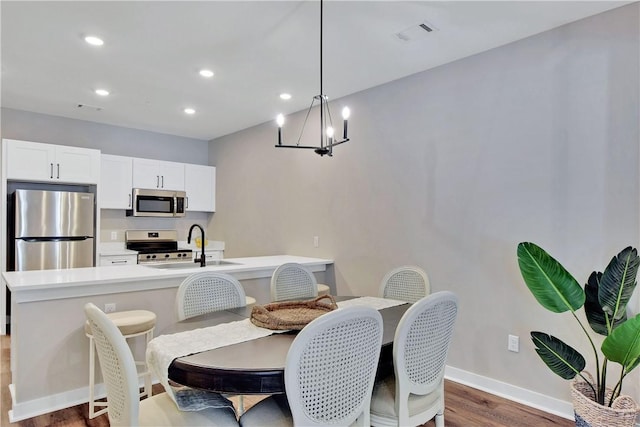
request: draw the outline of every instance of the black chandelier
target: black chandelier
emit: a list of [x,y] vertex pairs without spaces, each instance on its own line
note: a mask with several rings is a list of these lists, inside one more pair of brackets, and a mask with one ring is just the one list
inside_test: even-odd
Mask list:
[[[278,143],[275,147],[311,149],[321,156],[327,155],[332,156],[334,147],[349,141],[348,134],[348,119],[351,112],[347,106],[342,110],[343,124],[343,131],[342,140],[338,140],[334,138],[335,131],[334,130],[327,96],[323,94],[323,0],[320,0],[320,94],[313,97],[311,104],[306,114],[298,140],[295,145],[288,145],[282,144],[282,127],[284,123],[284,116],[279,114],[276,120],[278,127]],[[316,102],[318,102],[320,115],[320,142],[319,146],[311,146],[299,145],[309,116]]]

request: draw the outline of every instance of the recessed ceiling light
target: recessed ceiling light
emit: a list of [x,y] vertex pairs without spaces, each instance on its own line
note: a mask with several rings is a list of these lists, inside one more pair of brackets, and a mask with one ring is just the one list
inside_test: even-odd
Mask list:
[[199,74],[204,77],[209,78],[214,76],[214,72],[210,70],[206,69],[203,69],[199,71]]
[[98,95],[103,96],[107,96],[111,93],[107,90],[103,89],[96,89],[95,92]]
[[281,93],[280,96],[281,99],[286,100],[292,99],[291,98],[291,94],[287,93]]
[[191,115],[196,113],[195,109],[191,108],[186,108],[182,111],[184,111],[184,113]]
[[104,44],[103,40],[95,36],[87,36],[86,38],[85,36],[85,41],[90,44],[96,46],[101,46]]

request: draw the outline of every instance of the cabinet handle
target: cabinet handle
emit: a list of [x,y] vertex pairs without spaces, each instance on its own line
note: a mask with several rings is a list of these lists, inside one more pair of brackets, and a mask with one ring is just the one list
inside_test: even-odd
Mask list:
[[130,194],[128,194],[128,207],[132,207],[132,195]]
[[161,187],[162,188],[164,188],[164,176],[161,176],[161,184],[162,182]]
[[57,179],[61,178],[60,177],[60,166],[58,162],[57,164]]
[[127,264],[128,261],[126,260],[120,260],[116,261],[111,261],[112,264]]
[[157,176],[157,181],[156,188],[160,188],[159,181],[159,176]]
[[53,179],[53,163],[50,163],[50,178]]
[[186,200],[186,204],[185,208],[187,208],[188,210],[189,206],[189,198],[187,195]]

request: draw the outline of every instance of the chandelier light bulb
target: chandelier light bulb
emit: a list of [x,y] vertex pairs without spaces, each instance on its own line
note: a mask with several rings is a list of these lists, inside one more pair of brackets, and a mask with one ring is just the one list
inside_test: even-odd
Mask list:
[[349,107],[344,107],[342,111],[342,116],[344,120],[346,120],[348,119],[350,115],[350,111]]
[[333,138],[334,134],[334,130],[333,127],[327,127],[326,131],[327,135],[329,138]]
[[284,118],[283,114],[278,114],[276,118],[276,122],[280,128],[281,127],[282,127],[284,123]]

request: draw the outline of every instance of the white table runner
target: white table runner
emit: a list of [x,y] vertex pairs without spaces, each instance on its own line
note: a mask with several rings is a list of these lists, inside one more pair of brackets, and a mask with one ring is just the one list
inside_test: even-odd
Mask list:
[[[229,406],[230,402],[216,393],[184,387],[172,387],[169,382],[168,375],[168,369],[173,360],[180,357],[260,338],[286,331],[276,331],[259,327],[251,323],[250,319],[225,323],[214,326],[177,333],[157,336],[149,342],[146,352],[146,360],[150,370],[160,381],[180,410],[187,411],[201,410],[207,407]],[[355,306],[369,306],[379,310],[385,308],[405,304],[404,301],[385,299],[374,297],[361,297],[337,302],[339,308]]]

